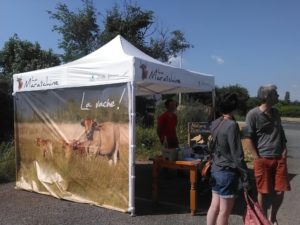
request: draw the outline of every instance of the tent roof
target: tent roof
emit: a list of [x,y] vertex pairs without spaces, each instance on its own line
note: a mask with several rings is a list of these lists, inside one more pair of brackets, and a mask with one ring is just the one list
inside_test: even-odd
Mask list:
[[159,64],[163,64],[163,63],[151,57],[140,50],[134,46],[124,38],[120,35],[118,35],[112,40],[97,50],[79,59],[65,65],[71,65],[76,64],[87,63],[92,60],[97,59],[98,59],[98,62],[114,61],[122,59],[128,59],[128,57],[133,57],[142,59],[151,62]]
[[14,75],[14,93],[18,92],[62,88],[84,86],[89,86],[119,83],[133,82],[137,84],[137,95],[144,95],[156,93],[198,92],[205,91],[211,91],[214,87],[214,76],[189,71],[171,66],[163,63],[149,56],[138,49],[119,35],[97,50],[75,61],[58,66]]

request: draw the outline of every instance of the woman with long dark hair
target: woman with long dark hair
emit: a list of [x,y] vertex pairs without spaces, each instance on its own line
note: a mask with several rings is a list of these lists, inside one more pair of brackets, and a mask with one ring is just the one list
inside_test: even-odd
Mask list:
[[234,93],[228,93],[221,97],[219,104],[219,108],[221,115],[219,118],[212,122],[211,131],[215,143],[212,152],[211,182],[212,188],[212,201],[207,216],[207,225],[228,225],[228,220],[234,205],[235,197],[237,196],[238,190],[239,179],[242,179],[244,188],[248,188],[248,170],[244,159],[244,155],[240,138],[240,130],[233,116],[233,112],[237,109],[238,101],[238,96]]

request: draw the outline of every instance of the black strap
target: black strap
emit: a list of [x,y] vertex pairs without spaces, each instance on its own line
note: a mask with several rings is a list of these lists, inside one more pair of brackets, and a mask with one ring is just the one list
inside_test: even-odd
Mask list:
[[217,137],[218,132],[220,128],[224,121],[224,117],[223,116],[221,120],[214,130],[212,130],[211,135],[210,148],[210,152],[209,156],[211,160],[213,159],[213,155],[215,147],[216,147]]
[[223,117],[219,124],[217,126],[212,132],[212,139],[214,143],[217,139],[217,136],[218,132],[224,121],[224,117]]

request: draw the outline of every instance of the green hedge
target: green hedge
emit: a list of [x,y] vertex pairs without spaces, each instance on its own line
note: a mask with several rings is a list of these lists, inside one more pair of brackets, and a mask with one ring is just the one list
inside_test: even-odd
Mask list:
[[13,142],[2,142],[0,145],[0,183],[6,182],[15,181],[16,174],[15,157],[15,152]]
[[300,117],[300,105],[282,105],[278,107],[278,109],[283,117]]
[[[164,106],[162,101],[160,104],[156,105],[156,107],[153,120],[155,125],[151,128],[143,128],[143,126],[139,120],[137,122],[136,136],[137,156],[137,160],[146,160],[160,154],[161,147],[156,131],[156,120],[159,115],[164,111]],[[187,143],[188,137],[188,122],[207,121],[209,108],[199,103],[200,102],[189,102],[182,106],[178,107],[177,116],[178,117],[177,134],[179,141],[182,145],[183,143]]]
[[136,137],[137,155],[137,159],[140,160],[148,160],[148,159],[160,154],[161,148],[161,146],[156,132],[156,128],[144,128],[139,125],[138,125],[136,129]]

